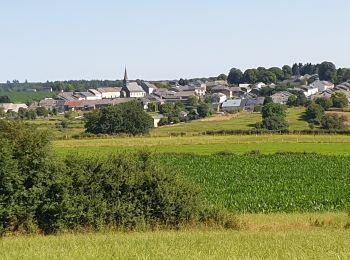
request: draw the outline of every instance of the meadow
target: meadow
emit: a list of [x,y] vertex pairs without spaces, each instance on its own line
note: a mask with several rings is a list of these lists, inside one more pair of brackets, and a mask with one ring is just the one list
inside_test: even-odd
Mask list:
[[146,149],[155,153],[192,153],[202,155],[207,155],[223,151],[228,151],[239,154],[247,153],[253,150],[258,151],[264,154],[270,154],[278,152],[312,152],[329,155],[350,155],[350,136],[344,135],[290,135],[266,134],[264,135],[250,135],[202,136],[170,137],[112,137],[96,139],[66,140],[57,140],[53,142],[54,149],[59,155],[64,156],[70,154],[99,154],[106,155],[115,152],[132,152]]
[[55,93],[43,91],[32,92],[22,91],[12,91],[14,92],[6,91],[0,91],[0,96],[8,96],[12,103],[28,103],[41,100],[45,98],[50,98],[56,95],[55,94]]
[[30,236],[8,237],[0,239],[1,259],[8,259],[190,259],[315,259],[350,259],[350,231],[343,228],[347,218],[345,214],[339,213],[326,213],[324,214],[278,214],[264,215],[256,214],[239,216],[244,224],[241,231],[210,230],[206,228],[198,229],[187,229],[176,231],[165,231],[118,233],[109,232],[105,233],[65,234],[54,236]]

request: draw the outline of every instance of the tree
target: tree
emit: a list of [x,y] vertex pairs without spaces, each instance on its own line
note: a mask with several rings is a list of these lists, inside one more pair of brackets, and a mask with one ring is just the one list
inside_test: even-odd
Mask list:
[[258,78],[258,71],[255,69],[248,69],[244,72],[243,76],[243,80],[241,80],[245,83],[253,84],[257,82]]
[[199,117],[203,118],[208,116],[211,115],[212,112],[208,104],[204,103],[200,103],[198,107],[197,106],[197,111],[199,115]]
[[264,105],[268,104],[269,103],[273,103],[273,99],[269,96],[268,96],[266,97],[265,97],[264,101]]
[[276,75],[273,72],[265,70],[260,70],[258,74],[258,81],[259,81],[263,82],[267,84],[272,83],[276,83],[277,81]]
[[217,78],[217,80],[227,80],[227,75],[223,74],[220,74]]
[[284,117],[280,116],[270,116],[272,117],[267,117],[263,119],[262,124],[263,128],[270,130],[284,130],[288,128],[288,124]]
[[197,107],[199,103],[198,97],[196,96],[192,96],[190,97],[189,97],[188,101],[188,105],[192,107]]
[[84,115],[85,119],[85,127],[87,132],[97,134],[101,133],[104,134],[112,134],[123,133],[135,135],[148,133],[150,128],[153,126],[153,119],[143,110],[143,106],[141,102],[135,101],[124,103],[117,106],[109,106],[104,108],[99,111],[95,111],[88,113]]
[[179,83],[178,81],[179,85],[184,86],[188,84],[188,80],[186,79],[180,78]]
[[49,111],[45,108],[43,107],[38,107],[37,109],[36,107],[36,112],[37,116],[47,117],[49,115]]
[[332,99],[330,98],[322,97],[318,97],[320,98],[315,99],[315,103],[319,105],[326,111],[330,109],[333,105]]
[[319,76],[320,80],[324,80],[334,82],[332,83],[336,83],[337,79],[337,72],[336,68],[334,64],[330,62],[323,62],[318,66],[319,72]]
[[264,118],[276,116],[274,117],[286,117],[286,106],[279,104],[273,103],[269,103],[265,105],[264,105],[262,109],[262,117]]
[[305,119],[309,121],[310,122],[318,124],[322,123],[321,122],[321,120],[324,114],[324,109],[319,105],[314,102],[312,102],[307,108],[305,114]]
[[276,67],[273,67],[268,70],[273,73],[276,77],[277,80],[279,81],[283,81],[285,79],[284,74],[284,73],[280,68]]
[[292,67],[292,74],[295,76],[299,76],[300,74],[300,72],[298,64],[294,63]]
[[288,65],[284,65],[282,68],[282,70],[284,74],[284,79],[288,79],[291,78],[291,77],[293,73],[292,68]]
[[10,98],[7,96],[0,96],[0,103],[11,103]]
[[322,117],[321,122],[321,127],[322,129],[333,130],[343,130],[348,128],[346,124],[347,120],[345,116],[340,116],[336,114],[326,114]]
[[336,92],[332,94],[331,99],[334,107],[339,108],[343,108],[348,107],[348,103],[349,103],[347,98],[345,94],[341,92]]
[[241,82],[243,75],[242,71],[236,68],[232,68],[229,73],[228,78],[229,79],[227,79],[230,84],[237,84],[241,83]]
[[287,103],[288,106],[297,106],[297,96],[293,95],[289,97]]

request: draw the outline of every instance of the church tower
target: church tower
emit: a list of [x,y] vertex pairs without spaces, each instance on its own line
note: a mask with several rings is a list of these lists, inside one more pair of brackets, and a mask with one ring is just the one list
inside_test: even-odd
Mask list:
[[123,87],[126,88],[127,88],[128,82],[127,68],[125,67],[124,77],[123,82]]

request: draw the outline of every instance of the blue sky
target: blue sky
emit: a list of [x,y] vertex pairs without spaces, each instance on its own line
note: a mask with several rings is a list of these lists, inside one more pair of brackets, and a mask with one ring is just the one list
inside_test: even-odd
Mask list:
[[245,68],[261,66],[269,67],[290,64],[297,61],[318,63],[327,60],[332,61],[341,67],[350,67],[350,20],[348,16],[350,8],[350,0],[293,0],[288,1],[276,0],[218,0],[214,1],[196,0],[144,0],[129,0],[125,1],[111,0],[10,0],[0,0],[0,82],[15,79],[33,81],[81,79],[120,79],[123,75],[123,67],[127,65],[130,79],[149,79],[151,80],[216,76],[221,73],[227,73],[231,67]]

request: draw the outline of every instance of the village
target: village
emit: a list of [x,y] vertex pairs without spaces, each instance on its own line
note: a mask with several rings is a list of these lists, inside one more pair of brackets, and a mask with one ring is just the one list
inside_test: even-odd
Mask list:
[[[334,92],[342,92],[350,102],[350,83],[349,81],[336,85],[328,81],[320,81],[317,74],[313,75],[293,76],[289,79],[280,82],[268,84],[261,82],[253,84],[229,84],[227,80],[219,80],[207,81],[195,80],[181,86],[178,81],[169,81],[165,83],[171,86],[167,88],[157,88],[154,83],[142,81],[140,85],[137,81],[129,81],[127,71],[125,68],[123,83],[123,87],[110,87],[91,89],[81,92],[61,92],[54,98],[46,98],[42,100],[28,104],[1,103],[0,106],[5,112],[13,112],[17,113],[21,109],[25,109],[32,110],[41,107],[51,111],[55,110],[60,112],[75,111],[81,112],[94,110],[111,105],[116,105],[128,102],[134,100],[140,100],[146,112],[151,104],[156,107],[166,103],[172,103],[181,102],[187,105],[191,98],[195,98],[207,104],[215,113],[246,111],[248,112],[259,111],[268,97],[273,102],[278,104],[287,105],[291,96],[300,94],[304,95],[306,99],[315,99],[321,97],[330,98]],[[154,126],[157,127],[162,116],[161,114],[153,115],[154,122]],[[270,95],[266,95],[266,93],[274,93]]]

